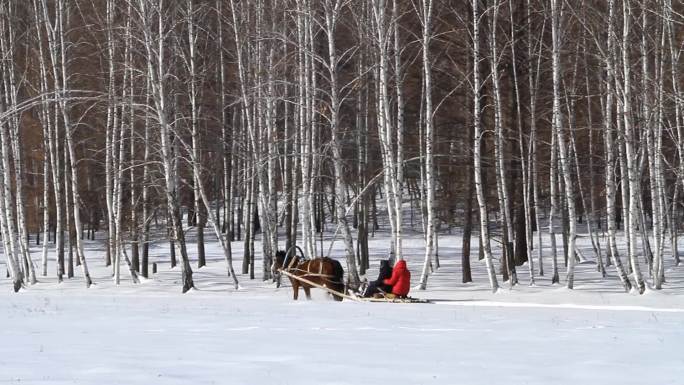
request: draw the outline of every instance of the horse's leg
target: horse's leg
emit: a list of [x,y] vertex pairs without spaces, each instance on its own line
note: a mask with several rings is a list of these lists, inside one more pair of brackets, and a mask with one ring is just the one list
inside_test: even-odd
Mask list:
[[309,300],[311,299],[310,290],[310,286],[306,285],[301,286],[303,287],[307,300]]
[[294,294],[294,300],[298,300],[298,296],[299,282],[296,280],[292,280],[292,286]]

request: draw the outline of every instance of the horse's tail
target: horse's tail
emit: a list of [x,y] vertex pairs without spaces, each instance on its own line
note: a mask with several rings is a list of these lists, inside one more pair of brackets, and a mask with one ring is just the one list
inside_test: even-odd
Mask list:
[[[331,284],[331,289],[343,294],[346,294],[346,287],[344,281],[344,270],[341,264],[338,260],[331,259],[333,267],[333,278]],[[334,299],[338,301],[342,301],[342,297],[333,294]]]
[[333,267],[333,272],[334,280],[338,282],[343,282],[343,278],[344,272],[343,268],[340,262],[337,260],[332,259]]

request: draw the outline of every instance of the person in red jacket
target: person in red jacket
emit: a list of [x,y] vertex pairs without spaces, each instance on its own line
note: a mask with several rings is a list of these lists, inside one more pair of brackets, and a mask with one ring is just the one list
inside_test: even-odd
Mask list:
[[407,268],[406,262],[403,260],[398,260],[393,269],[392,274],[390,278],[383,281],[384,284],[392,286],[392,294],[393,294],[399,297],[406,297],[410,289],[410,272]]

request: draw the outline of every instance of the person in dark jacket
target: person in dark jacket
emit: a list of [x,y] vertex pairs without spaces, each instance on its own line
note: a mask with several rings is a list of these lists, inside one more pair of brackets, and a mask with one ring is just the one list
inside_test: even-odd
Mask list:
[[392,274],[390,278],[383,281],[384,284],[392,286],[392,293],[398,297],[402,298],[406,297],[410,289],[410,272],[407,268],[406,262],[403,260],[398,260],[393,269]]
[[364,291],[362,295],[364,297],[370,297],[377,293],[383,292],[388,293],[393,289],[390,285],[386,285],[383,281],[391,277],[392,273],[392,268],[390,267],[389,260],[380,260],[380,267],[378,276],[376,280],[370,282],[368,286]]

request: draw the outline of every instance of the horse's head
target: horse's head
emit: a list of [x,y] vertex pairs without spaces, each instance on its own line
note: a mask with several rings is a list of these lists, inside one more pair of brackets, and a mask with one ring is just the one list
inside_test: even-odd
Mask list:
[[280,269],[286,267],[285,264],[286,256],[287,256],[285,251],[280,250],[276,252],[275,256],[272,260],[271,271],[273,279],[273,282],[277,282],[279,287],[280,281]]

